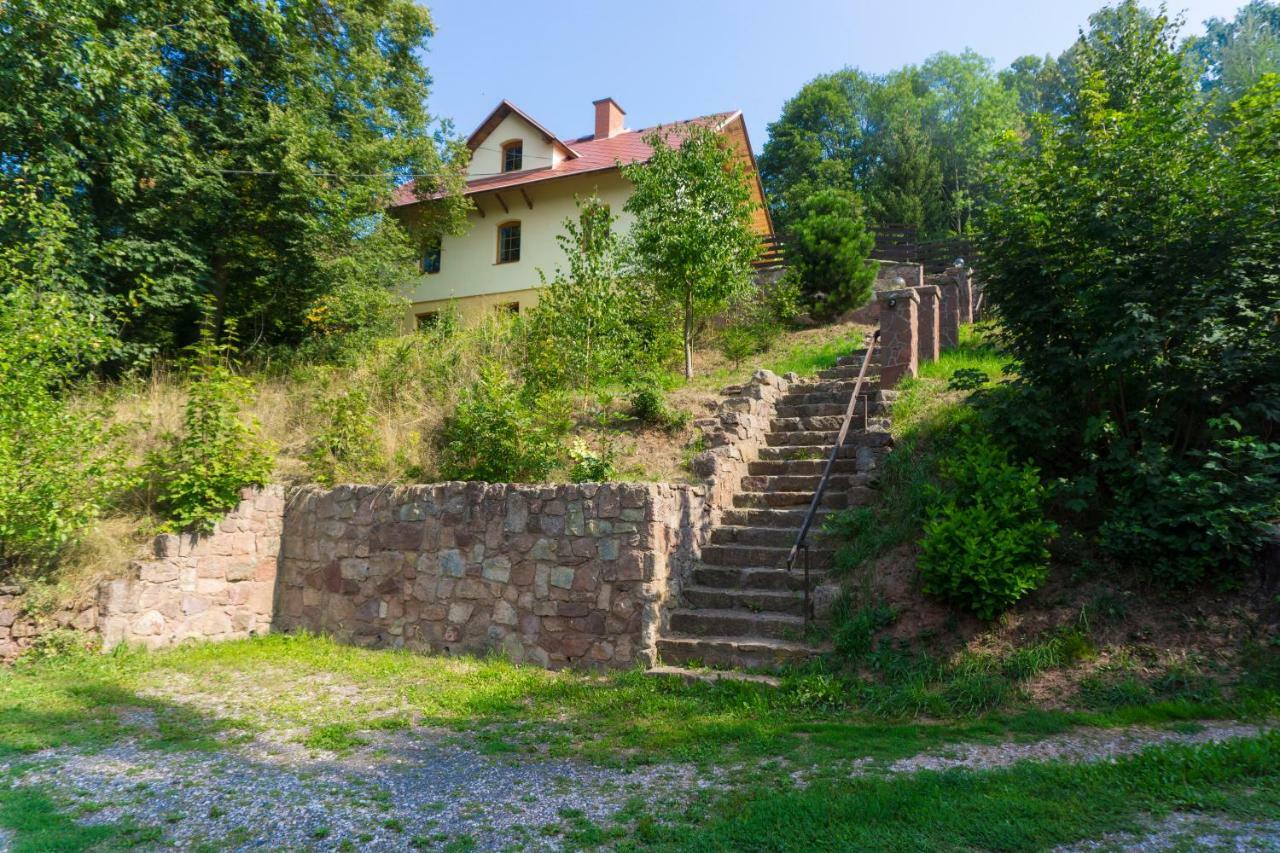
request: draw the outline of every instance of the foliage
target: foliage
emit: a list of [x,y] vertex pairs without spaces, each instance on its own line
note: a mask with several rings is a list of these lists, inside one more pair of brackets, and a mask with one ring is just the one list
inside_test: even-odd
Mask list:
[[101,412],[68,406],[67,395],[75,378],[110,352],[113,341],[108,323],[65,291],[47,289],[46,284],[59,278],[73,227],[63,204],[40,204],[33,191],[20,187],[11,192],[0,189],[0,231],[23,237],[0,245],[0,400],[0,532],[0,573],[22,565],[26,570],[45,569],[99,514],[125,480],[120,452]]
[[320,401],[317,408],[324,419],[323,426],[314,434],[305,455],[311,474],[318,483],[330,486],[341,481],[354,479],[354,475],[366,474],[384,465],[385,461],[378,439],[372,427],[369,399],[364,390],[354,389]]
[[[127,1],[107,7],[87,0],[21,1],[0,6],[0,123],[6,128],[0,182],[23,178],[50,198],[64,193],[78,241],[69,270],[91,296],[100,297],[117,317],[133,358],[190,341],[205,297],[213,297],[216,320],[236,319],[249,344],[299,341],[317,301],[356,280],[392,284],[396,262],[411,255],[412,239],[381,214],[387,199],[406,174],[418,175],[416,190],[425,194],[460,187],[466,158],[460,142],[438,142],[424,105],[430,78],[420,59],[433,27],[426,8],[404,0],[338,6],[307,3]],[[425,231],[459,228],[466,201],[455,192],[433,210]]]
[[588,482],[608,482],[616,478],[616,454],[611,446],[607,447],[602,451],[591,450],[581,438],[574,441],[567,452],[572,463],[569,474],[570,480],[575,483]]
[[[1221,118],[1201,100],[1170,24],[1126,4],[1076,47],[1077,76],[1069,113],[1036,118],[1032,145],[1012,143],[994,178],[997,200],[988,211],[983,248],[987,300],[1001,318],[1001,343],[1021,364],[1022,381],[1002,391],[996,400],[1004,431],[1050,475],[1063,477],[1082,524],[1099,526],[1112,552],[1166,580],[1187,582],[1244,564],[1260,542],[1264,524],[1280,512],[1280,479],[1274,475],[1274,445],[1280,416],[1280,327],[1275,322],[1280,282],[1280,238],[1274,201],[1280,197],[1280,77],[1264,77]],[[1212,504],[1218,511],[1194,518]]]
[[870,297],[878,265],[868,261],[874,246],[874,237],[866,229],[858,200],[850,193],[826,188],[815,193],[800,203],[787,246],[788,263],[794,269],[806,303],[816,320],[827,321],[866,302]]
[[1200,87],[1218,109],[1226,109],[1260,81],[1264,74],[1280,74],[1280,4],[1266,0],[1251,0],[1237,10],[1235,17],[1230,20],[1215,17],[1205,21],[1205,35],[1189,38],[1187,48],[1189,55],[1202,64]]
[[644,141],[654,149],[649,161],[623,167],[623,176],[635,186],[625,209],[636,217],[632,232],[637,276],[652,283],[659,295],[682,312],[686,378],[691,378],[694,338],[700,322],[723,309],[749,288],[753,263],[762,246],[751,228],[753,202],[745,165],[731,144],[719,133],[697,124],[687,124],[675,129],[660,129],[647,135]]
[[636,279],[626,272],[627,253],[623,237],[613,229],[617,218],[597,196],[578,200],[579,220],[567,219],[557,239],[568,261],[568,270],[557,269],[553,280],[544,284],[528,323],[528,372],[542,387],[588,389],[605,380],[623,380],[663,364],[675,349],[670,322],[670,312],[644,279]]
[[989,61],[969,50],[961,54],[937,53],[919,66],[908,66],[878,78],[850,68],[821,76],[806,84],[784,107],[780,118],[772,123],[759,165],[778,227],[787,232],[800,217],[800,204],[820,188],[855,192],[880,221],[916,225],[926,234],[970,231],[973,210],[984,194],[981,172],[1000,133],[1020,126],[1016,94],[998,81]]
[[1039,586],[1047,576],[1049,554],[1046,544],[1056,531],[1056,525],[1043,517],[1045,490],[1034,467],[1010,462],[1007,451],[984,433],[966,425],[953,453],[942,459],[939,468],[944,488],[930,487],[930,499],[918,563],[924,581],[923,590],[971,610],[982,619],[990,619]]
[[637,386],[631,393],[631,414],[644,424],[672,431],[684,428],[690,419],[688,412],[672,408],[667,402],[665,394],[660,385],[655,380],[651,379]]
[[491,361],[481,366],[478,380],[465,390],[453,415],[446,421],[442,434],[441,471],[446,479],[491,482],[542,482],[561,464],[563,437],[568,430],[568,423],[547,400],[530,401],[502,365]]
[[155,487],[157,507],[176,530],[211,531],[227,512],[237,504],[242,488],[265,485],[273,469],[275,449],[261,437],[257,419],[246,419],[241,413],[243,403],[253,392],[252,382],[236,373],[232,357],[235,329],[229,324],[225,330],[226,343],[216,343],[211,311],[202,325],[200,340],[189,348],[187,398],[181,434],[167,436],[166,445],[150,454],[146,465]]
[[970,391],[983,387],[991,380],[988,374],[980,369],[972,368],[959,368],[952,374],[947,386],[949,390]]

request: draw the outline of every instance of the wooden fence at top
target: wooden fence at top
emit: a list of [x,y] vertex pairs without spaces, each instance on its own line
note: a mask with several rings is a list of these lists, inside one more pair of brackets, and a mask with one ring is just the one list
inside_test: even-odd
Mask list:
[[[977,260],[977,249],[973,241],[967,238],[952,238],[919,241],[916,229],[910,226],[889,224],[871,227],[875,234],[875,244],[872,254],[873,259],[906,263],[918,263],[923,265],[926,273],[939,273],[952,266],[957,258],[963,258],[967,266],[974,266]],[[780,234],[772,234],[762,238],[763,250],[755,264],[757,270],[774,270],[785,266],[787,236]]]

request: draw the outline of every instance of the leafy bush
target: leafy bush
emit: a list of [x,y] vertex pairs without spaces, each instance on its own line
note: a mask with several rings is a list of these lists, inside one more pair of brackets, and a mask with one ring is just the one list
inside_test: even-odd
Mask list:
[[931,500],[918,562],[924,581],[924,590],[972,611],[981,618],[990,619],[1039,586],[1047,576],[1048,540],[1056,531],[1056,525],[1043,517],[1044,490],[1035,467],[1011,463],[1005,450],[980,431],[968,426],[954,453],[943,459],[939,468],[946,488],[930,487]]
[[674,409],[668,405],[664,392],[655,380],[641,385],[632,391],[631,398],[632,415],[645,424],[672,431],[684,428],[690,420],[688,412]]
[[1280,480],[1280,443],[1266,443],[1252,436],[1219,437],[1208,450],[1191,452],[1180,459],[1158,447],[1148,446],[1140,459],[1124,459],[1127,470],[1114,478],[1118,483],[1114,507],[1098,532],[1102,548],[1131,565],[1144,565],[1155,579],[1182,587],[1202,581],[1208,572],[1226,567],[1245,569],[1277,513],[1277,484]]
[[892,624],[897,618],[897,611],[883,601],[877,601],[871,606],[859,608],[854,605],[852,598],[846,590],[837,600],[832,612],[833,634],[833,644],[837,654],[856,664],[872,651],[876,633]]
[[553,409],[551,400],[529,401],[521,388],[499,363],[489,361],[482,366],[478,380],[465,390],[454,414],[446,421],[442,435],[442,475],[449,479],[494,482],[543,482],[560,465],[563,454],[562,441],[569,425],[566,419]]
[[319,409],[326,421],[313,436],[305,455],[312,475],[318,483],[329,485],[357,474],[371,471],[383,466],[385,462],[380,444],[370,422],[369,400],[366,392],[356,389],[319,402]]
[[1080,525],[1096,530],[1112,554],[1171,583],[1191,583],[1227,568],[1238,573],[1262,544],[1262,522],[1280,514],[1280,483],[1271,446],[1280,426],[1280,324],[1275,323],[1280,247],[1274,204],[1280,193],[1280,76],[1266,75],[1224,114],[1205,105],[1177,41],[1176,27],[1163,16],[1149,18],[1134,4],[1126,4],[1078,45],[1067,110],[1035,118],[1028,141],[1014,140],[995,174],[982,249],[987,298],[1000,319],[1004,347],[1019,361],[1023,381],[1002,394],[1002,427],[1047,474],[1069,481]]
[[146,465],[156,487],[156,504],[173,529],[211,530],[238,501],[240,490],[247,486],[262,486],[272,473],[274,448],[262,438],[257,420],[244,418],[240,409],[253,390],[252,382],[236,373],[230,356],[234,349],[234,328],[227,327],[223,343],[217,343],[209,315],[203,323],[199,342],[191,348],[187,402],[184,411],[182,433],[168,436],[166,446],[150,454]]
[[122,456],[103,413],[67,404],[73,381],[88,367],[103,359],[115,343],[111,331],[93,311],[67,293],[44,286],[59,278],[67,218],[58,204],[41,204],[33,194],[4,192],[0,197],[0,231],[22,237],[0,247],[0,399],[0,561],[0,574],[21,565],[26,571],[48,568],[65,546],[74,541],[97,516],[125,480]]
[[587,482],[607,482],[613,480],[617,475],[615,462],[616,454],[611,446],[600,452],[593,450],[581,439],[575,439],[568,452],[572,464],[569,473],[570,480],[576,483]]

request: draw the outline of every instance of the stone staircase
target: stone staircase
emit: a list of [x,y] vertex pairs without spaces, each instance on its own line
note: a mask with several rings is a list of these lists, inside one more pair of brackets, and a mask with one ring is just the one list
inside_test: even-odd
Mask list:
[[[836,367],[820,372],[816,381],[792,384],[778,402],[757,459],[749,461],[728,509],[724,508],[682,590],[678,607],[670,613],[668,631],[658,639],[658,653],[665,664],[744,669],[775,669],[805,660],[823,650],[805,637],[803,554],[791,572],[786,569],[786,557],[795,541],[839,430],[865,353],[860,352],[839,359]],[[839,453],[810,534],[809,563],[812,588],[819,585],[832,564],[834,549],[822,542],[821,522],[831,511],[870,504],[879,498],[873,483],[874,472],[890,445],[883,395],[878,390],[877,368],[873,358],[851,428]]]

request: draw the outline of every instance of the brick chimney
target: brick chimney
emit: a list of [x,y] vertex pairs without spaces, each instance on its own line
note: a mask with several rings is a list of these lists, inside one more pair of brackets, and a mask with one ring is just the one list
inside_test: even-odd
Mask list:
[[617,103],[610,97],[593,102],[595,109],[595,124],[594,139],[600,139],[611,138],[624,130],[625,113]]

